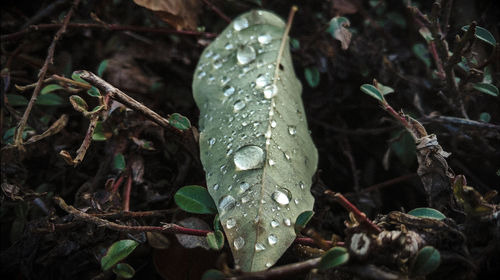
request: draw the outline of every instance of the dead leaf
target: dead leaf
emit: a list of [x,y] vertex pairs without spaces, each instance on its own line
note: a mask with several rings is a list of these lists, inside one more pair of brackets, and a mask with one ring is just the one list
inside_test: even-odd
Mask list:
[[199,0],[133,0],[136,4],[146,8],[153,11],[164,21],[174,26],[178,30],[184,29],[195,30],[197,26],[197,17],[199,13],[201,8],[201,4]]

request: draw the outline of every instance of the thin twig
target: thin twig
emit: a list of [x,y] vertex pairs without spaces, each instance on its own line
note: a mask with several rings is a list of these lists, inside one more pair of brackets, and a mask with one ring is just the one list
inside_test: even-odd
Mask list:
[[294,16],[298,9],[298,7],[294,5],[290,10],[287,23],[286,26],[285,31],[284,31],[281,43],[277,57],[277,61],[275,66],[275,70],[273,82],[273,85],[276,85],[279,76],[280,64],[281,60],[285,47],[288,42],[288,35],[290,31]]
[[207,0],[203,0],[203,1],[206,5],[216,13],[224,20],[229,23],[232,21],[232,20],[213,4]]
[[252,272],[243,274],[239,276],[235,276],[227,278],[229,280],[253,280],[257,279],[261,280],[274,279],[289,279],[285,276],[294,276],[298,274],[306,272],[318,266],[320,262],[321,258],[316,258],[305,261],[286,265],[259,272]]
[[132,185],[132,176],[130,171],[128,171],[127,181],[123,190],[123,210],[125,211],[129,211],[130,207],[130,196]]
[[171,214],[177,211],[176,209],[168,209],[166,210],[161,210],[139,211],[129,211],[125,212],[123,211],[111,213],[101,213],[91,214],[89,215],[95,216],[100,218],[113,219],[128,218],[149,217],[163,217],[167,215],[167,214]]
[[159,227],[157,226],[131,226],[123,225],[108,221],[92,215],[83,212],[78,210],[72,206],[68,205],[61,197],[55,196],[54,200],[62,209],[78,218],[91,223],[113,230],[123,232],[160,232],[164,233],[185,234],[197,236],[205,236],[211,231],[185,228],[175,224],[165,224]]
[[75,0],[72,5],[70,9],[66,15],[60,28],[55,35],[50,46],[49,45],[48,53],[45,60],[43,65],[39,73],[39,78],[30,100],[24,113],[21,119],[17,125],[15,134],[14,139],[14,146],[20,149],[24,149],[22,145],[23,145],[23,141],[22,137],[23,133],[25,127],[29,116],[36,100],[41,90],[42,84],[49,66],[49,64],[52,64],[55,51],[55,47],[60,38],[66,30],[66,28],[74,11],[79,4],[80,0]]
[[[83,70],[74,72],[80,76],[80,77],[95,86],[103,92],[107,94],[112,98],[124,104],[132,109],[141,113],[161,126],[165,128],[171,129],[172,127],[169,122],[169,121],[150,109],[134,99],[130,97],[104,80],[93,73],[88,71]],[[175,127],[174,129],[178,131]]]
[[329,190],[325,190],[325,194],[330,195],[334,200],[340,204],[347,210],[353,213],[358,221],[374,231],[374,232],[379,233],[383,231],[375,224],[362,212],[342,195],[343,194],[333,192]]
[[[217,37],[218,34],[214,33],[203,32],[184,30],[175,30],[170,28],[156,27],[149,27],[126,25],[109,24],[91,23],[71,23],[66,26],[70,29],[102,29],[112,31],[129,31],[141,33],[172,34],[195,36],[203,36],[207,38],[212,38]],[[61,27],[61,24],[53,23],[55,24],[46,24],[32,25],[25,29],[17,32],[0,36],[0,40],[3,42],[15,40],[21,38],[25,35],[34,32],[57,29]]]

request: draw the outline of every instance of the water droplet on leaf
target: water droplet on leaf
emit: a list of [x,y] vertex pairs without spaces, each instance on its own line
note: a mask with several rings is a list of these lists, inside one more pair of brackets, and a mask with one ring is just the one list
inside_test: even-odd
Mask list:
[[239,237],[235,239],[233,243],[235,249],[238,250],[242,248],[245,245],[245,241],[243,237]]
[[238,48],[236,56],[237,60],[240,65],[244,65],[249,63],[253,61],[256,57],[256,53],[253,47],[247,45]]
[[229,229],[234,228],[232,227],[236,226],[236,220],[233,218],[229,218],[226,222],[226,227]]
[[237,112],[241,110],[246,106],[245,102],[241,100],[237,100],[234,104],[233,108],[235,113],[236,112]]
[[245,146],[237,150],[234,155],[234,163],[237,171],[246,170],[256,169],[262,167],[265,159],[264,151],[260,147],[253,145],[248,145],[250,146]]
[[248,28],[249,24],[247,19],[245,17],[241,17],[234,20],[233,26],[234,30],[238,31],[242,30],[246,28]]
[[291,197],[291,193],[287,189],[281,188],[272,193],[272,199],[281,205],[288,205],[290,201]]
[[259,35],[257,39],[259,43],[264,44],[268,44],[272,41],[272,37],[268,34],[262,34],[264,35]]
[[270,245],[275,245],[277,243],[278,239],[276,235],[272,234],[271,233],[268,237],[268,241]]
[[236,201],[231,195],[226,195],[220,198],[222,199],[219,200],[218,207],[220,209],[221,215],[226,212],[234,208]]

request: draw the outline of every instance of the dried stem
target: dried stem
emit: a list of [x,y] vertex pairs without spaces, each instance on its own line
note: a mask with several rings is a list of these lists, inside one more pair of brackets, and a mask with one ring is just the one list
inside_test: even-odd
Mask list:
[[23,150],[23,142],[22,135],[26,125],[29,116],[36,100],[41,90],[42,85],[46,75],[49,65],[53,63],[53,59],[55,51],[56,44],[66,30],[67,25],[68,25],[71,18],[75,9],[79,5],[80,0],[75,0],[72,5],[65,17],[62,24],[57,32],[54,37],[50,46],[49,45],[48,53],[45,60],[43,65],[39,73],[39,78],[27,107],[21,119],[17,125],[16,130],[14,137],[14,146],[22,150]]
[[[129,25],[103,24],[99,23],[71,23],[67,24],[67,28],[72,29],[102,29],[112,31],[129,31],[143,33],[170,34],[174,34],[194,36],[204,36],[208,38],[213,38],[217,36],[217,34],[213,33],[193,31],[183,30],[175,30],[170,28],[154,27],[133,26]],[[0,36],[0,40],[3,42],[15,40],[21,38],[25,35],[34,32],[57,29],[61,27],[61,24],[54,23],[56,24],[46,24],[32,25],[25,29],[17,32]]]
[[383,231],[376,225],[362,212],[342,195],[343,194],[333,192],[327,189],[324,193],[330,196],[337,202],[342,205],[345,209],[353,213],[358,221],[374,231],[374,232],[379,233]]
[[132,185],[132,178],[130,170],[128,173],[129,173],[127,177],[127,181],[123,190],[123,210],[125,211],[129,211],[130,207],[130,196]]
[[[173,128],[169,123],[169,121],[150,109],[134,99],[130,97],[104,80],[93,73],[88,71],[83,70],[81,71],[76,71],[75,73],[79,74],[80,77],[96,87],[108,95],[112,98],[124,104],[132,109],[141,113],[161,126],[167,128]],[[174,129],[178,131],[175,127]]]
[[316,258],[305,261],[273,268],[265,271],[245,273],[244,275],[229,277],[228,280],[244,280],[267,279],[287,279],[287,277],[294,276],[298,274],[306,272],[316,267],[320,262],[321,258]]

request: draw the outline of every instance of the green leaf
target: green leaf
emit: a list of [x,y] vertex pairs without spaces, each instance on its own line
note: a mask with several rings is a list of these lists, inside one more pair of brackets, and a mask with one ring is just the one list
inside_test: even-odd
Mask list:
[[133,252],[135,248],[140,244],[133,240],[125,239],[127,240],[121,240],[116,242],[109,247],[105,256],[101,260],[101,268],[105,271],[109,269],[117,263],[126,258],[129,254]]
[[296,50],[300,49],[300,41],[298,39],[294,38],[290,38],[290,46],[292,50]]
[[69,99],[71,104],[75,110],[82,113],[87,111],[88,109],[88,105],[84,99],[77,95],[71,95]]
[[104,109],[104,105],[99,105],[95,107],[92,109],[93,110],[88,113],[90,114],[94,114]]
[[210,248],[214,250],[220,250],[223,248],[225,239],[224,236],[223,232],[219,230],[216,230],[216,231],[208,233],[207,236],[207,242]]
[[50,92],[63,89],[65,88],[57,84],[50,84],[46,86],[41,90],[40,94],[43,95]]
[[219,214],[216,214],[214,218],[213,227],[214,227],[214,231],[221,230],[222,230],[219,217]]
[[113,267],[112,271],[118,276],[122,278],[129,279],[133,277],[135,273],[135,271],[133,267],[128,264],[124,263],[120,263]]
[[491,65],[489,65],[484,68],[484,73],[482,82],[484,83],[491,84],[493,82],[492,73],[492,69]]
[[6,95],[9,105],[14,106],[25,106],[30,102],[24,96],[16,94],[6,94]]
[[178,113],[173,113],[169,118],[168,120],[171,125],[180,130],[186,130],[190,128],[191,126],[191,124],[188,118],[185,117]]
[[367,94],[380,101],[380,102],[384,102],[385,99],[384,98],[378,89],[374,86],[370,84],[364,84],[360,87],[361,91],[362,91]]
[[475,83],[474,85],[473,83],[473,88],[483,93],[485,93],[496,97],[497,96],[499,95],[499,91],[497,87],[491,84],[487,83]]
[[432,208],[416,208],[408,212],[408,214],[413,216],[427,218],[439,220],[445,219],[446,217],[444,214],[437,210]]
[[87,84],[90,84],[86,81],[84,80],[79,76],[81,75],[76,72],[78,71],[76,71],[72,73],[71,77],[73,80]]
[[377,88],[381,94],[385,96],[386,95],[394,92],[394,89],[388,86],[386,86],[382,84],[379,81],[377,84]]
[[218,270],[214,269],[209,269],[203,274],[202,279],[203,280],[223,280],[225,277],[224,273]]
[[434,39],[431,32],[430,31],[427,27],[421,27],[419,30],[419,32],[421,35],[426,41],[428,43],[434,40]]
[[418,253],[416,257],[410,270],[410,274],[412,277],[419,276],[424,276],[429,274],[435,270],[439,267],[441,261],[441,257],[439,251],[435,248],[431,246],[424,246]]
[[309,86],[313,88],[317,87],[320,81],[320,74],[317,68],[315,67],[309,67],[304,69],[304,73],[307,83],[308,81]]
[[349,258],[349,254],[346,248],[342,247],[333,247],[325,253],[322,257],[320,262],[318,266],[319,269],[323,270],[332,268],[337,267],[348,262]]
[[125,170],[126,166],[125,158],[123,154],[119,153],[114,156],[114,161],[113,165],[114,169],[121,171]]
[[431,61],[429,53],[427,47],[420,43],[416,43],[418,44],[413,45],[412,49],[414,54],[425,64],[427,68],[430,68],[431,64]]
[[488,112],[485,112],[481,113],[479,117],[480,121],[486,122],[486,123],[490,122],[491,118],[491,116]]
[[[475,37],[493,46],[497,45],[496,44],[496,41],[493,35],[486,29],[479,26],[476,26],[475,35]],[[465,25],[467,26],[463,26],[462,29],[463,31],[467,31],[469,29],[469,25]]]
[[298,216],[296,221],[295,224],[295,229],[296,233],[298,233],[302,231],[308,223],[314,214],[314,212],[312,211],[304,211]]
[[39,105],[52,106],[58,106],[64,104],[64,99],[59,96],[53,93],[49,93],[42,95],[38,96],[37,100],[36,100],[35,104]]
[[91,89],[87,90],[87,94],[93,97],[97,97],[101,96],[100,92],[99,91],[96,87],[92,86]]
[[102,122],[100,121],[98,121],[94,130],[94,132],[92,136],[92,140],[97,141],[103,141],[107,140],[106,136],[105,136],[103,127],[102,126]]
[[194,185],[188,185],[190,186],[185,186],[178,190],[174,196],[174,199],[177,205],[183,210],[190,213],[203,214],[214,214],[217,212],[216,207],[207,190],[207,189],[200,186]]
[[317,167],[317,152],[308,130],[301,96],[302,87],[294,72],[288,43],[283,43],[284,48],[280,53],[284,33],[285,25],[282,19],[267,11],[251,11],[236,18],[202,54],[193,79],[193,95],[200,111],[199,129],[200,157],[205,170],[208,190],[218,208],[220,219],[237,265],[244,271],[257,271],[266,269],[273,265],[293,242],[296,236],[293,223],[302,212],[312,210],[314,199],[310,192],[311,179]]
[[98,67],[97,71],[97,75],[101,78],[106,69],[108,65],[109,60],[107,59],[106,59],[102,61],[101,62]]

